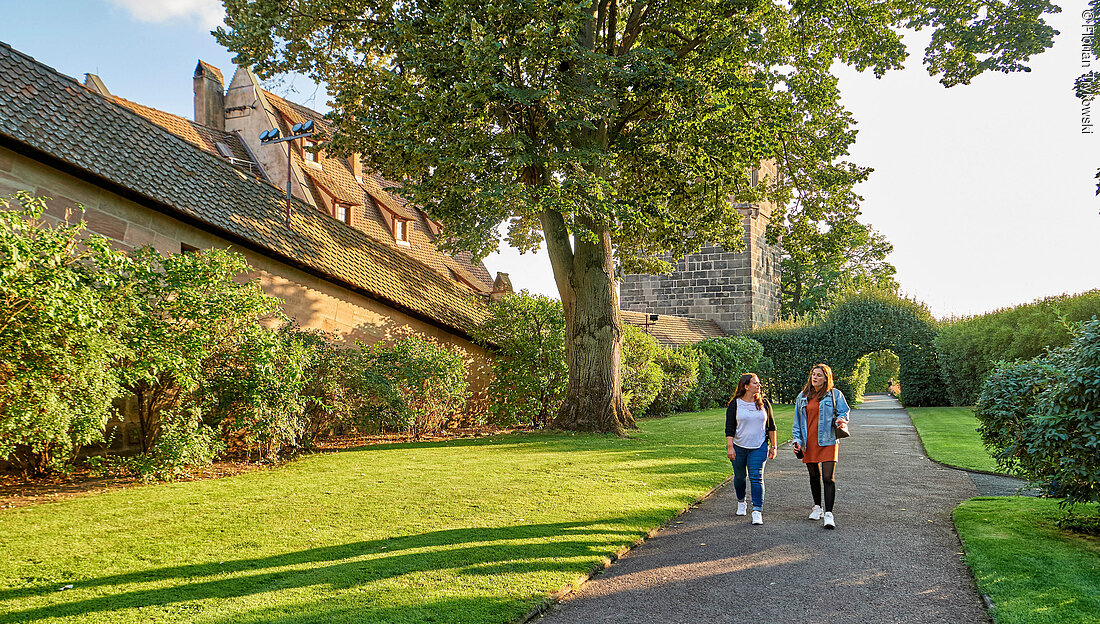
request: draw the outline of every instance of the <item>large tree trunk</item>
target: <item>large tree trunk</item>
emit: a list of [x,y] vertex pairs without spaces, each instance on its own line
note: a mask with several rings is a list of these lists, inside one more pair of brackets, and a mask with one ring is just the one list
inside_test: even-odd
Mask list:
[[580,226],[590,228],[597,233],[595,241],[586,241],[578,237],[573,246],[561,213],[545,212],[541,216],[545,239],[565,313],[568,377],[565,401],[552,425],[557,428],[576,431],[611,432],[624,436],[624,429],[634,427],[635,423],[621,396],[621,361],[622,325],[613,275],[613,260],[610,231],[606,227],[578,221]]

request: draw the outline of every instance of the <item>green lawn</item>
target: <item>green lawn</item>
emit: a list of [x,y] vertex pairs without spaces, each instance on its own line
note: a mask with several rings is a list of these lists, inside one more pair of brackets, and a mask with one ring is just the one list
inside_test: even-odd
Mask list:
[[906,408],[931,459],[947,465],[970,470],[995,473],[1002,473],[983,445],[977,431],[978,422],[970,407],[936,407],[934,408]]
[[[0,622],[196,622],[200,623],[411,622],[507,622],[522,617],[530,608],[688,506],[731,472],[724,448],[722,409],[643,421],[630,440],[604,435],[534,433],[436,443],[396,444],[307,457],[284,466],[223,479],[136,488],[0,512]],[[779,440],[789,438],[791,408],[777,408]]]
[[980,592],[990,596],[995,606],[993,614],[997,624],[1051,624],[1100,622],[1100,539],[1061,532],[1054,524],[1060,514],[1056,500],[1025,497],[972,499],[961,504],[954,512],[955,523],[966,549],[966,560],[974,572]]

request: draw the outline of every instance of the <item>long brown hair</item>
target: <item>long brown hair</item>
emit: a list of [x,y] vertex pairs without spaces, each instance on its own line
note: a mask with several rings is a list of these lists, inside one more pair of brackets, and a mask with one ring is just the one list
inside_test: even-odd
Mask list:
[[[734,397],[731,401],[743,397],[747,391],[747,385],[752,382],[753,378],[760,379],[755,373],[745,373],[740,378],[735,391]],[[761,388],[761,392],[758,392],[754,400],[758,409],[763,410],[763,392]]]
[[[807,381],[802,391],[802,396],[808,399],[815,398],[819,400],[822,398],[834,388],[833,373],[831,369],[828,365],[819,363],[813,366],[808,376]],[[814,369],[820,369],[826,377],[825,381],[820,392],[818,392],[816,397],[812,396],[814,390],[812,382],[812,374]]]

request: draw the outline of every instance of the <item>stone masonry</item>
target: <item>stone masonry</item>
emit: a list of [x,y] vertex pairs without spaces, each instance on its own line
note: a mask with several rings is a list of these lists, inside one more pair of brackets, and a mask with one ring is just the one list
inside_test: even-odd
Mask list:
[[652,275],[634,274],[624,276],[620,286],[620,309],[655,314],[713,320],[728,334],[763,326],[777,320],[780,308],[779,291],[779,269],[780,255],[778,246],[769,244],[765,237],[765,230],[772,212],[770,204],[741,208],[745,233],[745,251],[733,254],[717,246],[704,246],[699,253],[678,259],[664,258],[675,266],[671,275]]

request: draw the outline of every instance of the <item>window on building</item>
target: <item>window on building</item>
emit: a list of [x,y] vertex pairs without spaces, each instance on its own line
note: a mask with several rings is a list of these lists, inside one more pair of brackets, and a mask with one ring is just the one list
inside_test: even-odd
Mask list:
[[759,183],[759,171],[757,168],[753,168],[751,171],[750,183],[752,187],[756,187]]
[[308,138],[303,140],[302,144],[303,148],[303,157],[309,162],[320,164],[320,154],[313,150],[317,147],[317,142]]
[[400,244],[409,245],[408,232],[409,222],[396,216],[393,221],[393,230],[395,241]]
[[352,210],[350,205],[337,202],[335,205],[335,217],[339,220],[350,225],[352,221]]
[[199,251],[199,248],[189,245],[185,243],[181,243],[180,248],[181,246],[181,253],[191,253]]

